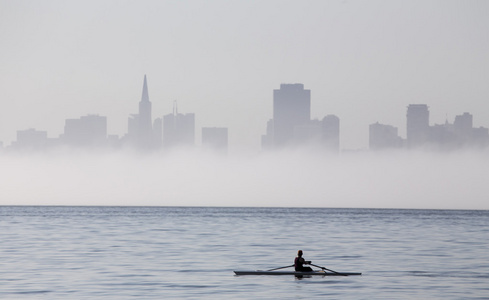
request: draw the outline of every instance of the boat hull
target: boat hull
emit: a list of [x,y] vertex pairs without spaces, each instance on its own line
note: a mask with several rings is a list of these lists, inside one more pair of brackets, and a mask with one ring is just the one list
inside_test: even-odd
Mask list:
[[339,272],[338,273],[315,271],[311,272],[307,272],[285,271],[262,271],[258,270],[256,271],[235,271],[233,272],[237,275],[284,275],[305,276],[312,276],[310,275],[317,276],[347,276],[360,275],[363,273]]

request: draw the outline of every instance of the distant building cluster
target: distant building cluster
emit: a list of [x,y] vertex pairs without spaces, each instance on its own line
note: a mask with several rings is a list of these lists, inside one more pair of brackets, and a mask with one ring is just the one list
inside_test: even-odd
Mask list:
[[310,90],[305,90],[303,84],[281,84],[280,89],[273,91],[273,119],[268,120],[266,134],[262,136],[262,149],[282,149],[286,147],[309,146],[318,149],[323,149],[326,151],[339,152],[339,118],[333,115],[326,116],[321,120],[311,120],[311,101]]
[[411,149],[450,150],[454,150],[468,148],[486,148],[489,144],[489,130],[483,127],[473,128],[473,117],[470,113],[466,112],[461,115],[457,115],[453,123],[449,123],[448,120],[443,124],[437,124],[430,126],[429,119],[429,107],[425,104],[411,104],[407,108],[406,140],[399,137],[397,128],[390,125],[379,124],[378,122],[369,126],[369,149],[374,150],[397,149],[402,148]]
[[[191,113],[182,114],[178,111],[177,102],[173,103],[173,112],[153,120],[152,115],[152,104],[149,98],[147,80],[144,75],[142,94],[138,114],[129,115],[127,133],[122,137],[107,134],[107,120],[106,116],[92,115],[83,116],[78,119],[65,119],[64,132],[57,138],[48,138],[47,132],[30,129],[17,131],[17,139],[4,149],[15,151],[35,151],[51,149],[55,147],[65,147],[86,149],[91,148],[129,148],[147,151],[195,146],[195,114]],[[331,114],[319,119],[311,119],[311,91],[304,88],[304,84],[281,84],[279,89],[273,90],[273,117],[266,123],[266,132],[261,138],[262,150],[278,150],[288,148],[309,148],[328,153],[340,153],[340,118]],[[406,139],[400,138],[397,127],[378,123],[370,124],[369,129],[369,150],[406,149],[421,149],[452,150],[477,147],[482,148],[489,146],[489,130],[483,127],[474,128],[472,115],[466,112],[455,117],[454,122],[450,123],[429,125],[429,110],[427,104],[412,104],[407,107]],[[202,148],[222,154],[228,153],[228,127],[203,127],[201,132]],[[0,149],[5,148],[0,141]]]
[[[130,115],[128,119],[128,132],[123,136],[107,135],[107,117],[95,115],[83,116],[79,119],[69,119],[65,120],[64,132],[57,138],[48,138],[47,132],[30,129],[17,131],[17,139],[6,149],[10,150],[23,151],[44,150],[56,147],[85,148],[130,148],[148,151],[164,148],[169,149],[177,147],[193,147],[195,143],[195,115],[191,113],[183,114],[178,112],[176,101],[174,103],[173,112],[160,118],[152,119],[152,104],[149,99],[147,80],[145,75],[144,80],[141,100],[139,104],[139,113]],[[228,128],[204,127],[202,131],[202,145],[220,153],[227,153],[228,143]]]

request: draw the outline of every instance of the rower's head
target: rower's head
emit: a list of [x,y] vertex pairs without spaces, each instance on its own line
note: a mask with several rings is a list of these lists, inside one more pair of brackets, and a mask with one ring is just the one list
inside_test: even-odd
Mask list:
[[303,251],[302,250],[298,250],[298,255],[297,253],[298,257],[302,257],[303,253]]

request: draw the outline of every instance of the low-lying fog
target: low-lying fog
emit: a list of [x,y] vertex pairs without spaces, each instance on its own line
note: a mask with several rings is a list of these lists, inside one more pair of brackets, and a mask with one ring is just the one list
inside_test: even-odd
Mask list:
[[99,154],[75,153],[57,153],[28,155],[4,154],[0,155],[0,205],[49,205],[172,206],[228,206],[317,207],[400,208],[457,209],[489,209],[489,152],[428,153],[410,152],[388,153],[349,153],[334,157],[305,152],[262,153],[251,157],[221,157],[209,154],[184,151],[171,153],[155,153],[150,155],[134,154],[120,152]]

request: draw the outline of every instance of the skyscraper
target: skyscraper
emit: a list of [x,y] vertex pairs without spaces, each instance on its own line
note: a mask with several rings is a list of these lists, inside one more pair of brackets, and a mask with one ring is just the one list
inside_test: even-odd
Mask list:
[[128,133],[127,137],[131,144],[135,145],[139,148],[146,149],[150,149],[155,145],[152,124],[152,105],[149,99],[146,74],[145,74],[143,85],[141,101],[139,103],[139,113],[131,115],[128,121]]
[[398,136],[398,130],[395,126],[381,124],[379,122],[369,125],[369,149],[374,150],[393,149],[402,147],[402,138]]
[[271,119],[267,122],[266,133],[267,134],[262,135],[261,140],[262,149],[269,149],[267,150],[273,149],[274,143],[273,135],[274,133],[273,126],[274,124],[273,119]]
[[194,113],[184,114],[179,113],[175,102],[174,105],[174,110],[172,114],[165,115],[163,118],[163,146],[166,148],[177,146],[194,146],[195,140],[195,117]]
[[105,146],[107,143],[107,119],[105,116],[91,115],[83,116],[79,119],[67,119],[65,122],[64,133],[61,138],[62,142],[70,146]]
[[454,128],[457,134],[466,138],[470,138],[472,132],[473,126],[473,116],[469,113],[466,112],[462,115],[458,115],[455,117],[454,124]]
[[310,121],[310,111],[311,105],[310,90],[305,90],[303,84],[281,84],[279,90],[274,90],[273,93],[273,141],[274,146],[279,147],[286,146],[293,141],[295,127],[307,125]]
[[322,119],[321,130],[321,139],[327,150],[337,153],[339,152],[340,144],[340,119],[335,115],[327,115]]
[[409,104],[407,111],[407,144],[409,148],[421,146],[428,142],[429,138],[429,133],[430,129],[429,122],[429,112],[427,104]]
[[31,128],[31,129],[17,131],[17,140],[11,144],[13,149],[18,150],[30,150],[28,151],[37,150],[44,150],[49,144],[49,140],[47,136],[47,131],[39,131]]
[[152,124],[151,117],[151,102],[149,101],[148,88],[148,84],[146,80],[146,75],[144,75],[143,92],[141,96],[141,101],[139,101],[139,133],[143,136],[151,136],[152,129],[151,122]]
[[149,99],[146,74],[144,80],[141,100],[139,103],[139,130],[138,134],[142,144],[147,145],[151,144],[153,138],[152,127],[152,120],[151,113],[152,105]]

